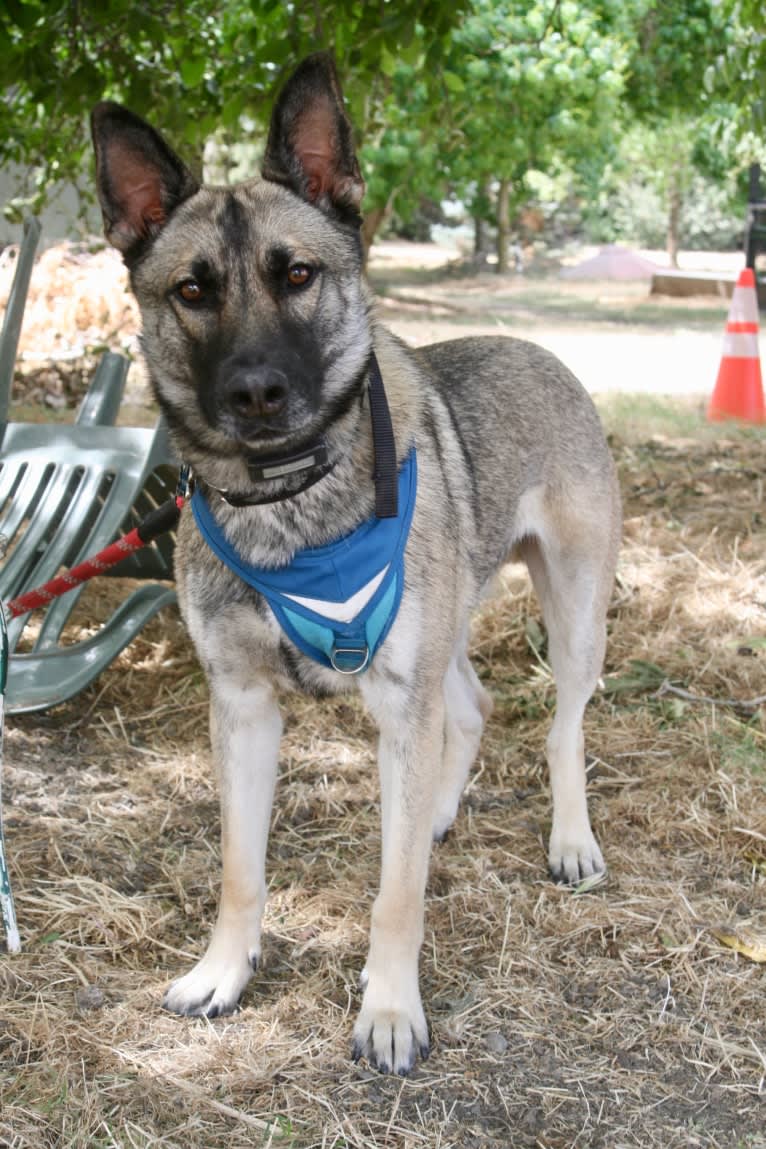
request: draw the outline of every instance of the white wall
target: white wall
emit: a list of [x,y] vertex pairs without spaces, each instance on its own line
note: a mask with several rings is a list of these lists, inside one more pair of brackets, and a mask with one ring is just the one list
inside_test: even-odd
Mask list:
[[[79,217],[81,206],[80,197],[74,185],[63,185],[40,216],[42,231],[39,251],[66,238],[77,239],[89,232],[97,235],[101,235],[101,217],[97,204],[88,205],[84,223]],[[7,222],[1,211],[7,202],[23,192],[24,170],[10,165],[0,170],[0,246],[13,242],[18,242],[21,236],[21,225]]]

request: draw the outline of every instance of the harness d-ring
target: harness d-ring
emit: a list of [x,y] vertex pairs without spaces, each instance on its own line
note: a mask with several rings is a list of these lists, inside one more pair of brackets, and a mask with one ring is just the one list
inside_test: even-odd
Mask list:
[[[357,674],[364,670],[370,661],[370,652],[368,644],[362,646],[334,646],[329,654],[329,659],[333,668],[338,672],[345,675],[352,675]],[[357,665],[351,666],[347,664],[350,655],[358,660],[363,659]],[[346,661],[346,665],[342,664]]]

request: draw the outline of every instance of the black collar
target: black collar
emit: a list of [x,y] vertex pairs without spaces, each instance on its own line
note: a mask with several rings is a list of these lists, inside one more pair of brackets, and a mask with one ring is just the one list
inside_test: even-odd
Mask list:
[[[250,479],[254,483],[270,482],[295,475],[304,477],[298,486],[272,495],[252,494],[242,495],[207,484],[228,504],[237,507],[269,504],[293,498],[308,489],[332,471],[337,461],[329,461],[326,443],[321,439],[309,447],[295,454],[269,457],[257,456],[248,459],[247,465]],[[395,518],[398,512],[398,474],[395,439],[388,403],[377,359],[373,351],[370,356],[368,389],[374,454],[375,514],[377,518]]]
[[303,480],[298,485],[271,495],[239,495],[227,490],[216,488],[222,499],[232,506],[239,507],[268,504],[285,500],[303,492],[327,475],[335,467],[335,462],[328,461],[327,447],[323,440],[319,440],[315,445],[300,452],[290,455],[250,458],[247,462],[249,477],[253,483],[269,482],[278,479],[304,475]]

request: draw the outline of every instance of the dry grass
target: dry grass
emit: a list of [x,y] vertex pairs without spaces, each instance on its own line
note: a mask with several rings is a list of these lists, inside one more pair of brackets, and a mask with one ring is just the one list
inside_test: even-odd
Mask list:
[[[298,1149],[565,1149],[602,1146],[606,1149],[763,1149],[766,1084],[765,968],[725,947],[709,930],[720,924],[766,934],[766,725],[763,705],[742,706],[764,694],[766,643],[763,434],[708,431],[683,440],[625,434],[624,410],[612,438],[625,496],[625,542],[612,614],[605,684],[588,709],[592,816],[610,866],[608,883],[580,896],[550,883],[544,870],[549,805],[542,747],[554,699],[535,602],[519,568],[505,571],[505,593],[477,619],[473,645],[476,666],[497,701],[455,828],[432,856],[421,983],[433,1033],[433,1057],[407,1080],[382,1077],[347,1057],[380,854],[373,729],[356,703],[290,700],[269,856],[271,887],[265,925],[264,966],[252,981],[238,1016],[213,1021],[177,1019],[158,1008],[163,987],[201,954],[215,910],[219,877],[218,814],[206,735],[206,689],[179,621],[172,611],[155,620],[93,687],[55,712],[8,720],[5,772],[7,840],[25,952],[0,961],[0,1144],[15,1149],[289,1146]],[[122,588],[107,579],[88,588],[72,624],[83,628],[104,615]]]
[[[714,442],[614,442],[626,501],[626,539],[613,614],[606,686],[590,706],[587,723],[593,815],[611,869],[607,885],[579,896],[546,880],[544,848],[549,815],[542,747],[553,698],[532,597],[520,569],[506,571],[506,591],[477,621],[473,648],[477,665],[497,703],[454,832],[433,854],[421,977],[435,1040],[432,1059],[407,1080],[383,1078],[347,1059],[379,849],[373,730],[356,704],[290,701],[279,794],[270,846],[271,894],[266,916],[265,961],[235,1018],[183,1021],[159,1011],[161,988],[200,953],[215,907],[219,872],[217,803],[207,750],[205,688],[177,618],[158,619],[89,692],[55,712],[10,721],[6,749],[7,832],[25,952],[1,963],[2,1143],[21,1147],[287,1145],[304,1147],[643,1146],[762,1146],[766,1064],[763,967],[724,948],[705,927],[743,923],[763,934],[766,828],[764,709],[735,706],[763,693],[766,548],[763,531],[762,435]],[[692,695],[723,699],[721,706],[657,692],[664,680]]]
[[[127,275],[119,254],[94,237],[93,243],[62,242],[41,252],[36,261],[25,308],[13,388],[17,418],[39,419],[41,410],[53,419],[59,411],[64,418],[72,418],[66,409],[77,405],[86,390],[96,365],[105,348],[131,355],[135,353],[139,321],[137,304],[128,290]],[[0,312],[6,307],[16,267],[18,245],[10,245],[0,252]],[[143,367],[136,361],[130,368],[127,396],[140,403],[146,393]],[[131,419],[135,422],[136,411],[131,410]]]
[[[116,350],[129,347],[139,328],[138,307],[128,291],[127,275],[118,253],[96,238],[92,244],[64,242],[48,248],[37,257],[28,295],[19,347],[19,361],[22,371],[27,364],[49,360],[53,363],[81,359],[86,350],[96,347],[111,346]],[[16,266],[17,245],[10,245],[0,253],[0,309],[6,306]]]

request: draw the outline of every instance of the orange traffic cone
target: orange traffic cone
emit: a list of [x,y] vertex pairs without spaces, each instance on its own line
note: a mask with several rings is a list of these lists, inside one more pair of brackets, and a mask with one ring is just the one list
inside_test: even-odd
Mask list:
[[707,414],[708,420],[738,419],[754,423],[763,423],[766,417],[758,344],[758,306],[754,272],[750,267],[741,272],[734,291],[725,332],[722,358],[717,379]]

